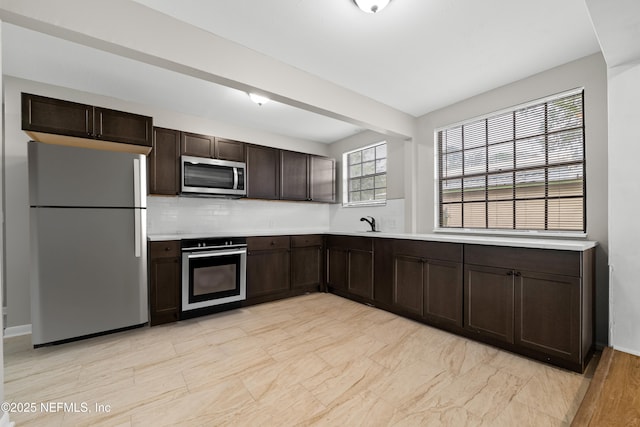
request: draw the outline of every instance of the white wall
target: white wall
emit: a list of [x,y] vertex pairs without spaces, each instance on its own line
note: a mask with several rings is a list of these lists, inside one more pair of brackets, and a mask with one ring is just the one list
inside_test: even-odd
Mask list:
[[418,119],[417,157],[419,165],[416,172],[417,178],[416,202],[417,206],[417,228],[419,232],[432,232],[434,224],[434,130],[441,127],[578,87],[584,87],[585,120],[587,211],[587,229],[588,239],[598,241],[596,275],[596,342],[600,345],[607,345],[608,299],[608,269],[607,262],[609,249],[607,199],[607,89],[606,66],[602,55],[597,53],[468,99],[428,114]]
[[412,142],[386,136],[372,131],[365,131],[332,143],[329,148],[329,156],[336,159],[338,187],[338,201],[342,201],[342,190],[343,170],[342,157],[343,153],[383,141],[387,141],[387,205],[383,206],[353,207],[344,207],[340,204],[331,206],[331,215],[330,226],[333,231],[351,231],[366,230],[366,223],[358,221],[362,216],[373,216],[379,224],[382,231],[389,232],[403,232],[408,231],[405,224],[407,223],[405,206],[406,202],[405,196],[407,183],[406,176],[407,165],[405,153]]
[[[4,98],[5,114],[4,164],[5,180],[3,188],[5,200],[6,242],[5,264],[7,320],[6,326],[14,328],[30,324],[29,259],[29,248],[27,148],[28,137],[21,129],[21,109],[20,92],[26,92],[148,115],[154,117],[154,125],[169,128],[219,136],[281,148],[327,156],[329,147],[325,144],[261,132],[203,118],[183,115],[150,106],[131,103],[112,98],[5,76]],[[245,224],[265,224],[265,206],[258,204],[258,208],[239,215],[237,207],[242,202],[227,201],[230,208],[219,208],[212,210],[208,207],[211,199],[191,199],[190,201],[176,202],[172,212],[179,212],[178,218],[187,218],[184,227],[195,229],[200,226],[208,230],[213,222],[207,220],[206,213],[230,212],[226,225]],[[307,205],[285,202],[269,204],[267,227],[270,223],[274,231],[287,217],[292,224],[292,217],[299,215],[310,219],[314,226],[328,228],[328,207],[314,204]],[[161,202],[151,203],[149,218],[153,219],[151,229],[160,229],[174,223],[158,219],[167,219],[154,211],[154,207],[163,206]],[[317,219],[324,211],[323,222]]]
[[609,237],[610,250],[609,259],[611,268],[610,277],[610,343],[616,349],[640,355],[640,222],[637,217],[640,206],[640,180],[638,176],[640,153],[640,109],[638,105],[640,98],[640,62],[633,64],[609,69],[608,77],[609,135]]
[[392,233],[402,233],[406,231],[405,222],[405,199],[392,199],[387,201],[386,205],[380,206],[367,206],[343,208],[340,204],[330,205],[329,210],[331,231],[358,232],[364,232],[370,230],[370,226],[359,218],[370,216],[375,218],[377,231]]

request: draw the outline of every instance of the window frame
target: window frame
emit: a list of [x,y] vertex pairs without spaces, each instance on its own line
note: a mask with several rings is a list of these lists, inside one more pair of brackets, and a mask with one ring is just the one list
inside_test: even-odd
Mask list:
[[[586,139],[585,100],[584,87],[580,87],[558,93],[471,118],[434,129],[434,221],[434,232],[441,233],[491,235],[518,236],[563,237],[578,238],[587,236],[587,214]],[[441,154],[439,136],[441,132],[507,114],[514,114],[518,111],[541,105],[546,105],[552,101],[580,94],[582,103],[581,109],[582,119],[580,128],[582,129],[582,229],[578,230],[560,229],[518,229],[515,220],[512,228],[489,228],[488,222],[484,228],[466,227],[441,227],[441,201],[440,187],[441,183],[440,170]],[[540,167],[546,169],[554,166],[547,161]],[[553,135],[546,127],[543,136]],[[486,168],[484,175],[490,176],[491,172]],[[490,163],[488,157],[485,161],[485,168]],[[554,199],[545,195],[545,201]],[[545,214],[545,225],[548,220],[547,214]],[[464,172],[460,176],[464,182]],[[488,142],[485,140],[485,146],[489,147]],[[513,169],[515,175],[518,168]],[[460,153],[464,154],[464,147]],[[514,197],[514,201],[521,200]],[[514,144],[518,139],[517,138],[513,140]],[[490,200],[486,199],[485,204]],[[549,183],[545,182],[545,186]]]
[[[349,201],[349,185],[352,178],[349,176],[349,163],[348,159],[350,154],[363,151],[383,145],[386,147],[386,156],[383,158],[386,160],[385,171],[383,172],[365,175],[373,177],[384,175],[388,180],[388,144],[386,140],[383,140],[375,143],[344,152],[342,155],[342,207],[384,206],[387,202],[387,194],[385,190],[385,199],[358,201]],[[388,181],[383,188],[388,189]],[[376,188],[374,184],[374,193]],[[374,157],[374,161],[378,160]],[[356,178],[361,178],[362,176]]]

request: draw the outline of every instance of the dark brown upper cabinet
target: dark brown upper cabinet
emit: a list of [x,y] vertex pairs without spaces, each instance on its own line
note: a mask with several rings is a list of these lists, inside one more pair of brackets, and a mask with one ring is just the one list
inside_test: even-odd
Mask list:
[[180,191],[180,171],[179,167],[181,132],[176,130],[154,127],[153,148],[148,157],[149,193],[160,195],[177,195]]
[[280,172],[281,176],[280,180],[281,184],[281,199],[288,200],[310,200],[309,187],[309,155],[291,151],[281,150],[281,163]]
[[241,162],[245,162],[245,143],[237,141],[205,135],[183,132],[181,142],[181,153],[185,155]]
[[186,132],[182,132],[181,143],[181,154],[185,155],[210,158],[215,156],[215,152],[214,144],[216,139],[212,136],[198,134]]
[[280,188],[279,181],[280,175],[279,171],[280,165],[280,155],[279,150],[268,147],[253,145],[246,145],[246,152],[247,182],[247,198],[279,200],[280,196]]
[[335,187],[336,183],[335,166],[335,160],[329,158],[290,151],[282,150],[281,155],[280,181],[281,183],[281,199],[286,200],[301,200],[331,203],[335,203],[336,199],[336,194]]
[[[152,146],[152,117],[145,116],[78,103],[30,94],[22,93],[22,128],[29,136],[38,141],[80,146],[136,152],[147,154]],[[133,147],[110,146],[109,143],[122,143]],[[136,149],[134,146],[145,147]]]
[[245,143],[238,141],[215,137],[215,158],[225,160],[241,162],[245,162]]
[[334,203],[336,202],[336,172],[335,161],[334,159],[317,156],[310,156],[310,199],[317,202]]

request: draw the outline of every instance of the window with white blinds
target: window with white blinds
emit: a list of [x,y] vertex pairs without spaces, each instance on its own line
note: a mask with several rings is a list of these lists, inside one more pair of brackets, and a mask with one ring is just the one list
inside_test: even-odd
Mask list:
[[439,227],[446,228],[537,230],[584,232],[586,228],[585,207],[585,159],[583,90],[566,93],[537,102],[436,131],[438,150]]

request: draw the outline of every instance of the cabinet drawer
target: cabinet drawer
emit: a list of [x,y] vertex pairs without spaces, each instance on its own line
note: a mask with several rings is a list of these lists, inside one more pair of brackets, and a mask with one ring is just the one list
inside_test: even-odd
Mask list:
[[164,258],[179,257],[180,253],[180,241],[155,241],[149,243],[149,254],[151,259],[156,258]]
[[291,247],[300,247],[321,246],[322,244],[322,235],[296,235],[291,237]]
[[419,258],[458,262],[461,263],[463,259],[463,248],[462,244],[411,240],[399,240],[393,239],[394,250],[394,254],[411,256]]
[[355,250],[366,251],[373,252],[373,239],[368,237],[345,236],[331,235],[327,239],[327,247],[338,247],[350,249]]
[[581,277],[581,252],[557,250],[476,245],[465,244],[464,249],[465,264],[470,264],[539,272],[577,277]]
[[251,237],[247,238],[247,246],[249,251],[271,250],[278,249],[289,249],[290,245],[289,236],[262,236],[258,237]]

